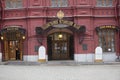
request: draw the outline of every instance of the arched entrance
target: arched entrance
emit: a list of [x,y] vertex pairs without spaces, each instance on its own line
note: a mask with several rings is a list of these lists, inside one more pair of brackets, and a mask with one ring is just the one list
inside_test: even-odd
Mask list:
[[25,38],[25,30],[21,28],[15,27],[9,27],[5,28],[0,31],[1,35],[2,44],[3,48],[2,52],[3,54],[4,60],[22,60],[23,54],[23,41]]
[[42,37],[45,37],[43,38],[47,37],[47,50],[48,60],[70,60],[74,59],[74,47],[75,49],[74,43],[74,39],[75,37],[79,37],[78,40],[79,38],[79,43],[81,44],[84,38],[84,36],[86,29],[84,25],[81,26],[74,23],[74,22],[61,19],[60,19],[53,21],[49,22],[41,27],[36,27],[36,35],[40,42],[41,44],[42,42]]
[[48,50],[47,48],[48,54],[48,60],[72,60],[74,57],[74,39],[72,34],[66,32],[62,32],[56,31],[58,32],[55,32],[51,34],[50,33],[47,38],[47,42]]

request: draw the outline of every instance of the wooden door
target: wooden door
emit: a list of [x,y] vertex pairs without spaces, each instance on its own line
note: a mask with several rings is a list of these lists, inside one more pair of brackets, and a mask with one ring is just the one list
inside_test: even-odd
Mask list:
[[22,60],[22,41],[15,40],[17,41],[8,41],[8,50],[9,54],[8,52],[9,56],[8,54],[9,60]]
[[23,54],[22,56],[23,52],[22,50],[24,49],[22,49],[23,43],[22,45],[22,40],[18,41],[20,40],[15,40],[17,41],[6,41],[5,40],[4,45],[5,59],[6,60],[22,60],[22,59]]
[[8,47],[9,55],[9,60],[16,60],[16,46],[15,41],[9,41]]
[[6,39],[4,42],[4,50],[5,56],[5,60],[9,60],[9,56],[8,45],[8,41]]
[[53,44],[52,50],[53,48],[52,52],[53,50],[52,55],[52,59],[56,59],[60,60],[69,59],[69,49],[68,42],[63,40],[61,41],[57,40],[59,41],[54,41]]

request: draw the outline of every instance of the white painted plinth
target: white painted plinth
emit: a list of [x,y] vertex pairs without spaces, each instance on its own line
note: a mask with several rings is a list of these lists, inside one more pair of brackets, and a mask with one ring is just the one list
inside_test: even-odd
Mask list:
[[103,62],[103,51],[101,47],[99,45],[97,48],[96,46],[95,53],[95,62]]
[[40,46],[38,52],[39,56],[38,59],[39,57],[38,61],[41,62],[46,62],[46,50],[44,46]]
[[37,62],[38,58],[38,55],[24,55],[23,57],[23,61],[33,62]]

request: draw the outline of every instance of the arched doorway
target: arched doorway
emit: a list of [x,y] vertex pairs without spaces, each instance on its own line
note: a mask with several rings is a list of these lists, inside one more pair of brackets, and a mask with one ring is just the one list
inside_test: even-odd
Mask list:
[[65,32],[55,32],[53,33],[48,35],[47,39],[47,43],[48,49],[47,48],[48,54],[48,60],[72,60],[74,57],[74,42],[73,35]]
[[[81,25],[81,26],[74,23],[74,22],[61,19],[59,19],[57,20],[48,22],[48,23],[40,27],[41,26],[37,27],[36,28],[36,36],[37,34],[38,38],[47,37],[47,48],[48,60],[70,60],[74,59],[74,38],[77,37],[73,35],[77,35],[79,38],[79,43],[81,44],[84,38],[84,35],[86,31],[86,29],[84,25]],[[60,37],[60,34],[64,34],[62,35],[62,39],[58,37]],[[65,41],[63,37],[64,37],[64,35],[66,39]],[[66,49],[66,54],[64,53],[65,51]],[[42,41],[40,40],[41,42],[39,43],[42,43]]]
[[3,60],[7,61],[8,60],[22,60],[23,58],[23,42],[25,38],[25,29],[24,29],[17,27],[6,27],[8,28],[3,28],[0,32],[1,33],[1,37],[3,49],[2,51],[3,55]]

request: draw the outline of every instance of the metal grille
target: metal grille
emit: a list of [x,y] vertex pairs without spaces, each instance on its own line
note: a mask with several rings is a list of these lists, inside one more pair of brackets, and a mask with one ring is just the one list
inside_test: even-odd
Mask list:
[[11,41],[15,40],[19,40],[21,36],[19,31],[15,31],[11,30],[13,31],[7,31],[6,34],[6,39],[9,40],[13,40]]
[[115,30],[113,29],[104,29],[100,30],[98,34],[99,34],[99,44],[102,48],[104,52],[115,52]]

